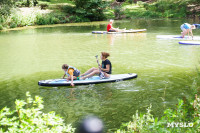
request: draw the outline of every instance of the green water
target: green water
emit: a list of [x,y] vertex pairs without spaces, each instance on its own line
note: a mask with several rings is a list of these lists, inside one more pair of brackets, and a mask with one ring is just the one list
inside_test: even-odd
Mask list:
[[[192,23],[200,23],[192,20],[143,20],[121,21],[116,21],[113,26],[122,28],[133,29],[147,28],[147,32],[134,34],[96,35],[90,33],[94,30],[105,30],[107,22],[100,22],[62,25],[52,27],[34,28],[14,31],[0,32],[0,39],[0,107],[3,108],[5,106],[13,108],[15,99],[25,99],[25,92],[29,90],[32,96],[38,95],[43,97],[45,107],[44,112],[54,111],[59,114],[64,118],[66,123],[71,123],[75,126],[78,121],[85,115],[93,114],[99,116],[104,122],[106,128],[114,130],[119,127],[124,122],[130,121],[135,111],[145,112],[147,107],[152,103],[154,116],[162,116],[163,110],[170,107],[174,107],[178,99],[184,97],[189,98],[193,97],[191,89],[191,86],[196,75],[196,68],[199,64],[200,50],[200,46],[193,46],[179,45],[177,40],[168,40],[156,39],[156,35],[176,35],[180,34],[180,25],[186,21]],[[95,59],[96,54],[100,55],[101,51],[109,52],[111,56],[109,58],[112,63],[113,69],[113,74],[130,73],[138,73],[137,79],[113,83],[70,87],[41,87],[36,84],[40,80],[58,78],[62,77],[64,73],[61,68],[62,64],[66,63],[79,69],[83,72],[92,67],[98,66]],[[194,35],[200,36],[200,30],[193,30]]]

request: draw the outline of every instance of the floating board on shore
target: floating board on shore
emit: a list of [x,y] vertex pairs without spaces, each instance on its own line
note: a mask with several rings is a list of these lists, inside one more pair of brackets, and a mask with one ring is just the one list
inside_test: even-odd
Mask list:
[[200,45],[200,41],[179,41],[179,44],[188,45]]
[[[163,39],[175,39],[186,40],[190,40],[191,39],[192,41],[192,38],[187,36],[186,35],[183,39],[180,35],[157,35],[156,38]],[[200,40],[200,37],[199,36],[195,36],[194,35],[193,40]]]
[[100,31],[92,31],[93,34],[117,34],[130,33],[134,33],[143,32],[147,30],[145,29],[138,29],[136,30],[127,30],[120,32],[114,32]]
[[[100,79],[100,77],[98,76],[94,76],[90,78],[88,78],[84,80],[74,80],[73,84],[74,83],[76,85],[81,85],[96,84],[103,83],[112,82],[116,82],[126,80],[132,79],[137,77],[137,74],[131,73],[127,74],[121,74],[111,75],[110,78],[106,79]],[[38,85],[43,86],[70,86],[71,82],[72,81],[68,81],[67,83],[66,79],[51,79],[49,80],[42,80],[38,82]]]

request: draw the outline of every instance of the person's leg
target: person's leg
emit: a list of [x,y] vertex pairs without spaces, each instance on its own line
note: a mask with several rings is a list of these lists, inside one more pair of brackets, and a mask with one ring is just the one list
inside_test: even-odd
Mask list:
[[83,80],[90,77],[94,76],[95,74],[99,74],[101,72],[98,70],[99,69],[95,70],[89,74],[85,76],[80,78],[80,79],[84,79]]
[[185,29],[184,28],[182,33],[181,31],[182,37],[183,39],[184,37],[187,33],[187,30]]
[[97,70],[99,69],[94,67],[90,69],[86,72],[80,75],[80,76],[84,76],[96,70]]
[[104,72],[105,79],[106,78],[110,78],[110,74],[108,74]]

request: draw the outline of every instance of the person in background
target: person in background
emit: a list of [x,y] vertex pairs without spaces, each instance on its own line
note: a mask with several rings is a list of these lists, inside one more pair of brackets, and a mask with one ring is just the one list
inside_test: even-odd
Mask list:
[[84,79],[83,80],[90,77],[94,76],[96,74],[100,74],[100,70],[102,71],[105,77],[105,78],[109,78],[111,73],[112,73],[112,67],[111,63],[107,58],[109,55],[110,57],[110,54],[105,52],[101,52],[101,58],[102,62],[101,66],[98,67],[100,68],[96,68],[94,67],[90,69],[86,72],[83,74],[82,74],[80,79]]
[[117,28],[114,28],[112,25],[114,21],[114,20],[111,19],[108,25],[107,26],[107,32],[116,32],[125,31],[126,29],[126,28],[121,30]]
[[184,38],[186,34],[187,36],[187,33],[189,38],[190,35],[190,33],[193,40],[193,36],[192,29],[196,29],[195,25],[191,25],[187,23],[185,23],[180,26],[180,27],[182,31],[181,33],[181,37]]
[[73,81],[74,80],[79,80],[80,71],[74,67],[70,66],[66,64],[64,64],[63,63],[62,68],[65,73],[63,76],[63,80],[67,74],[68,77],[66,79],[67,81],[71,80],[71,86],[74,86]]

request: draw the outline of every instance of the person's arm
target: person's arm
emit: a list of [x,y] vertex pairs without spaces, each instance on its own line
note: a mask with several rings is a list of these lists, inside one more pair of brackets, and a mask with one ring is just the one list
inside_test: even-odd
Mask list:
[[102,71],[105,72],[109,72],[110,70],[110,65],[108,63],[106,66],[106,69],[101,68]]
[[65,73],[63,76],[63,80],[66,75]]
[[190,31],[192,38],[193,40],[193,35],[192,30],[191,28]]
[[73,74],[74,70],[73,69],[69,69],[68,72],[70,76],[71,80],[71,86],[74,86],[73,81]]

